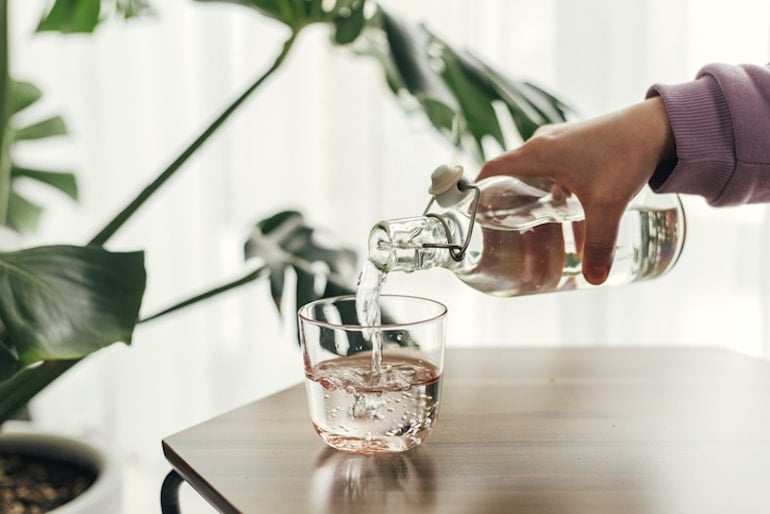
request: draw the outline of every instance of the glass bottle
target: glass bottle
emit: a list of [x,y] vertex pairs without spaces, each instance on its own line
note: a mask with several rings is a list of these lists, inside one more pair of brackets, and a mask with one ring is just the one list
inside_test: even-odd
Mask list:
[[[434,196],[421,216],[380,221],[371,230],[369,242],[369,261],[382,272],[404,271],[409,272],[436,267],[447,268],[466,284],[482,292],[497,296],[514,296],[573,289],[592,286],[582,276],[582,248],[584,240],[584,213],[578,199],[556,183],[547,179],[521,180],[509,176],[491,177],[474,184],[462,175],[460,166],[441,166],[433,172],[430,193]],[[619,285],[660,276],[673,267],[681,252],[685,237],[685,220],[683,208],[677,194],[656,194],[646,188],[629,205],[621,219],[612,268],[606,285]]]

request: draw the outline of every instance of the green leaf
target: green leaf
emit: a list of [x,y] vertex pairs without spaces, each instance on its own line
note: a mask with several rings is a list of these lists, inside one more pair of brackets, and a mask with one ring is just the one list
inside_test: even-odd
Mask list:
[[483,81],[478,80],[478,77],[468,71],[462,60],[461,56],[448,46],[443,46],[442,57],[445,66],[444,77],[457,98],[460,104],[465,121],[465,128],[469,131],[476,143],[481,161],[486,159],[482,142],[486,136],[491,136],[499,144],[501,149],[505,149],[506,145],[500,124],[492,104],[497,98],[495,92]]
[[407,90],[406,86],[402,80],[391,55],[389,46],[385,37],[379,37],[383,32],[382,12],[378,10],[373,17],[365,22],[361,44],[353,45],[352,50],[354,55],[374,58],[382,66],[386,81],[393,94],[398,95],[401,90]]
[[[15,189],[15,179],[23,177],[44,183],[61,191],[76,200],[77,196],[77,187],[74,175],[69,172],[62,172],[32,169],[18,166],[11,162],[9,178],[10,182],[7,186],[7,205],[4,222],[5,225],[21,233],[33,233],[37,228],[42,208],[19,194]],[[59,116],[53,116],[15,131],[11,129],[15,124],[16,117],[12,115],[8,133],[12,135],[13,143],[26,140],[32,140],[65,135],[67,131],[63,119]],[[11,81],[10,85],[11,99],[11,113],[17,114],[36,102],[41,98],[42,92],[34,84],[23,81]]]
[[5,342],[14,347],[22,367],[43,360],[80,358],[98,349],[118,341],[130,343],[138,315],[146,280],[143,262],[143,252],[113,253],[98,247],[48,246],[0,254],[0,318],[6,330]]
[[285,273],[291,269],[297,274],[297,286],[295,292],[297,306],[312,300],[323,297],[324,291],[328,290],[330,282],[339,287],[347,287],[355,271],[356,259],[355,253],[349,249],[333,248],[323,245],[316,236],[316,230],[307,225],[302,215],[296,211],[283,211],[263,220],[257,224],[245,246],[245,258],[261,258],[270,269],[271,295],[280,313],[280,305],[285,292]]
[[[354,294],[353,277],[357,276],[356,256],[353,251],[342,248],[334,248],[321,244],[315,236],[315,229],[308,227],[299,211],[282,211],[258,223],[245,247],[246,258],[261,258],[270,271],[271,289],[274,301],[280,312],[280,304],[284,293],[284,278],[287,271],[292,271],[296,274],[295,303],[297,307],[321,298]],[[372,343],[359,334],[351,334],[349,338],[349,355],[370,347]],[[350,304],[347,308],[339,313],[344,323],[359,323],[354,304]],[[416,343],[405,330],[397,339],[393,333],[393,341],[403,346],[412,346]],[[320,343],[332,352],[336,352],[336,342],[329,340]],[[392,318],[384,311],[382,315],[383,322],[392,322]]]
[[346,45],[356,40],[363,30],[365,23],[364,10],[365,4],[365,0],[338,0],[333,10],[334,16],[334,22],[335,29],[333,39],[334,43],[340,45]]
[[46,31],[56,31],[64,33],[92,33],[99,23],[99,19],[101,0],[56,0],[48,13],[43,16],[36,30],[39,32]]
[[78,191],[77,182],[74,174],[70,172],[60,171],[39,170],[17,166],[12,166],[12,178],[25,177],[48,185],[62,192],[74,200],[78,200]]
[[10,192],[7,219],[7,225],[13,229],[20,233],[27,234],[34,233],[37,229],[42,211],[40,206],[30,201],[12,189]]
[[527,99],[541,114],[546,119],[550,122],[566,121],[568,113],[573,112],[573,109],[551,94],[539,87],[527,81],[520,81],[519,86],[522,93]]
[[338,0],[328,10],[324,9],[325,0],[195,0],[199,2],[216,2],[236,4],[251,8],[263,15],[281,22],[291,28],[293,33],[297,33],[304,27],[310,24],[322,22],[332,22],[337,26],[337,30],[340,40],[352,41],[360,31],[363,21],[363,6],[364,0]]
[[36,102],[42,97],[42,91],[30,82],[10,80],[9,89],[11,100],[10,113],[13,114],[17,113]]
[[153,12],[151,8],[146,0],[117,0],[115,8],[117,14],[126,19],[142,16]]
[[403,21],[380,8],[382,28],[385,32],[390,49],[390,58],[401,82],[409,92],[420,102],[433,125],[438,129],[450,133],[455,129],[453,121],[460,109],[459,102],[440,74],[440,62],[436,55],[438,47],[432,35],[422,28]]
[[469,75],[474,76],[478,82],[485,83],[487,88],[493,90],[496,97],[505,103],[523,140],[529,139],[536,129],[543,124],[554,123],[565,121],[570,110],[565,104],[544,90],[525,81],[519,81],[508,78],[471,54],[465,53],[460,60]]
[[454,145],[459,145],[459,134],[458,129],[465,127],[465,121],[461,114],[448,108],[444,103],[428,98],[422,98],[421,103],[422,107],[429,119],[439,132],[450,138]]
[[269,273],[269,278],[271,297],[275,306],[279,313],[281,312],[281,308],[283,296],[285,277],[285,273],[288,268],[289,267],[282,263],[272,263],[268,265]]
[[19,363],[16,354],[6,345],[2,339],[0,339],[0,381],[4,380],[11,376],[19,370]]
[[236,4],[252,8],[263,15],[277,20],[292,28],[299,28],[302,24],[300,21],[304,13],[304,9],[301,11],[292,5],[291,0],[197,0],[195,1],[207,3],[211,2]]
[[319,298],[323,297],[323,295],[318,293],[315,288],[316,282],[316,278],[314,274],[294,267],[296,274],[296,288],[295,295],[297,308]]
[[67,131],[65,123],[61,116],[54,116],[22,128],[15,131],[14,137],[15,141],[40,139],[48,137],[67,135]]
[[471,141],[470,150],[481,160],[485,159],[482,141],[489,136],[505,149],[513,144],[504,140],[501,120],[495,107],[497,102],[505,104],[520,136],[526,141],[542,124],[564,121],[572,110],[553,95],[527,81],[510,79],[468,52],[454,49],[451,45],[432,34],[427,28],[406,22],[380,7],[374,15],[365,20],[363,43],[356,45],[355,53],[373,57],[382,65],[388,85],[398,97],[407,92],[417,101],[434,126],[457,147],[464,147]]

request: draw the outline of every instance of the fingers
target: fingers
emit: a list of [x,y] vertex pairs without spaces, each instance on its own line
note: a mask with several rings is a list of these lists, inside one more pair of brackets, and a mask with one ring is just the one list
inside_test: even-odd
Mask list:
[[603,283],[609,275],[614,256],[619,224],[621,213],[615,213],[613,209],[605,208],[601,209],[586,210],[586,226],[585,243],[583,251],[583,275],[588,282],[595,285]]
[[612,184],[612,174],[607,175],[607,170],[612,170],[613,159],[607,160],[605,153],[586,151],[585,143],[594,137],[595,126],[589,124],[560,124],[544,127],[523,145],[486,162],[478,176],[478,180],[497,175],[512,175],[519,178],[537,176],[557,182],[550,188],[555,202],[563,201],[571,194],[575,194],[583,204],[585,215],[585,243],[582,249],[583,265],[583,275],[589,283],[597,285],[603,283],[609,275],[614,256],[619,223],[625,204],[617,199],[626,197],[626,190],[617,191],[614,186],[607,191],[607,180]]
[[505,175],[520,177],[527,176],[548,176],[544,171],[549,167],[541,157],[543,154],[542,143],[532,140],[524,145],[504,153],[486,162],[483,166],[477,178],[479,180],[492,176]]
[[477,178],[479,180],[492,176],[505,175],[511,175],[520,167],[516,164],[521,160],[519,156],[521,152],[519,149],[514,149],[498,156],[486,162],[483,166]]
[[477,180],[492,176],[502,175],[523,176],[534,176],[539,175],[550,176],[559,154],[558,149],[553,146],[556,139],[550,136],[556,135],[563,130],[563,124],[557,125],[545,125],[538,128],[533,137],[519,147],[506,152],[486,162],[478,175]]

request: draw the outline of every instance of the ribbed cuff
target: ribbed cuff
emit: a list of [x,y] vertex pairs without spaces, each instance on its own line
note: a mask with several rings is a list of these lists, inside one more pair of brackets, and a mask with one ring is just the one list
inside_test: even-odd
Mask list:
[[733,137],[733,128],[727,103],[716,80],[707,74],[692,82],[675,85],[654,85],[647,91],[647,97],[660,96],[664,103],[674,135],[677,159],[674,166],[662,164],[650,180],[650,185],[655,191],[697,194],[702,196],[712,203],[718,202],[719,197],[732,177],[736,166]]

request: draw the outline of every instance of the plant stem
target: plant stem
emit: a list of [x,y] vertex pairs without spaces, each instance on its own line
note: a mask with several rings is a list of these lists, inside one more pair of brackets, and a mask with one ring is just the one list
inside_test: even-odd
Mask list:
[[[0,424],[6,421],[23,407],[39,392],[82,359],[64,360],[45,361],[38,365],[22,370],[4,382],[0,383]],[[203,300],[212,297],[262,277],[268,266],[262,266],[238,279],[183,301],[139,321],[139,323],[147,322]]]
[[[23,407],[39,392],[82,359],[66,360],[45,361],[38,365],[20,371],[4,382],[0,383],[0,424],[6,421]],[[147,322],[208,298],[253,281],[263,275],[267,267],[262,266],[236,280],[220,286],[176,304],[157,313],[140,320],[139,323]]]
[[45,361],[39,365],[22,370],[11,378],[0,384],[0,424],[6,421],[23,407],[39,392],[80,360],[58,360],[56,361]]
[[[172,306],[147,316],[138,322],[143,323],[148,322],[176,311],[246,284],[264,276],[268,269],[268,265],[263,265],[258,268],[237,279],[227,283],[210,289],[204,292],[177,303]],[[271,252],[276,255],[280,254],[282,261],[309,274],[315,274],[317,271],[313,269],[312,263],[304,259],[295,256],[276,245]],[[345,279],[337,274],[330,272],[326,274],[326,280],[335,284],[340,288],[347,288],[348,285]]]
[[10,105],[11,107],[8,35],[8,0],[0,0],[0,225],[4,225],[7,219],[9,204],[10,192],[11,160],[10,152],[11,148]]
[[269,68],[234,101],[163,171],[97,234],[92,238],[89,244],[94,245],[104,245],[116,231],[171,177],[208,139],[253,92],[274,72],[278,69],[288,54],[297,36],[297,32],[293,32],[289,39],[284,43],[281,51]]
[[[268,69],[233,102],[151,183],[100,231],[88,244],[94,245],[102,245],[181,167],[255,90],[271,75],[278,69],[288,54],[297,36],[296,30],[283,45],[282,50]],[[68,360],[45,361],[39,365],[25,369],[0,384],[0,423],[5,421],[30,401],[33,397],[74,365],[82,359]],[[8,139],[10,135],[7,119],[9,115],[7,41],[7,0],[0,0],[0,166],[4,165],[7,158],[7,177],[0,175],[0,180],[10,180],[10,160]],[[239,279],[192,298],[142,320],[147,321],[236,287],[259,277],[263,267]],[[0,216],[5,217],[9,186],[0,181]]]
[[[40,391],[82,359],[69,360],[45,361],[40,365],[28,368],[23,370],[4,382],[0,383],[0,425],[25,405]],[[242,277],[189,298],[142,319],[137,323],[145,323],[166,315],[204,300],[213,297],[251,282],[263,276],[268,269],[267,265],[263,265],[251,271]],[[284,261],[308,273],[314,273],[311,263],[277,247],[274,251],[282,253]],[[343,278],[333,273],[328,273],[326,279],[342,287],[347,287]]]
[[139,323],[144,323],[153,320],[198,302],[228,291],[255,280],[261,277],[267,269],[267,266],[262,266],[257,269],[252,271],[240,278],[225,284],[221,285],[177,303],[156,313],[150,315],[140,320]]
[[[42,364],[22,370],[11,378],[0,384],[0,425],[25,405],[39,392],[82,359],[70,360],[44,361]],[[251,271],[242,277],[177,303],[158,312],[141,319],[138,323],[145,323],[246,284],[263,276],[269,267],[263,265]],[[295,266],[306,271],[312,271],[311,265],[307,261],[295,257],[287,252],[285,258]],[[341,278],[330,273],[328,280],[340,283]]]

